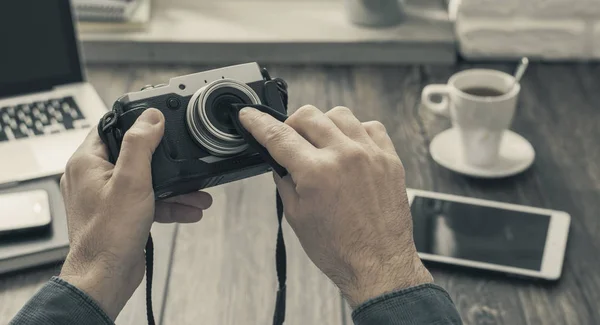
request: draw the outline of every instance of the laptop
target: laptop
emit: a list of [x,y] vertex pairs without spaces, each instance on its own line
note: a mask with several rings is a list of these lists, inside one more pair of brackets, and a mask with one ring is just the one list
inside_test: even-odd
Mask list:
[[0,86],[0,184],[15,183],[26,180],[62,173],[68,160],[107,109],[95,90],[85,79],[81,65],[72,12],[69,0],[20,0],[16,1],[0,1]]

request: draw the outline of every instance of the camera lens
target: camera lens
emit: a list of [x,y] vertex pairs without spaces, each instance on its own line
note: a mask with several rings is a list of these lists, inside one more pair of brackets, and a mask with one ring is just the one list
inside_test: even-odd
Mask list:
[[247,149],[247,145],[243,138],[237,132],[229,115],[233,104],[260,104],[260,100],[258,96],[250,87],[243,83],[234,80],[226,79],[216,81],[197,91],[192,97],[188,105],[187,114],[187,123],[189,131],[196,142],[210,153],[217,156],[229,156],[237,154]]
[[211,105],[208,107],[207,114],[208,117],[215,126],[220,130],[226,132],[233,133],[231,134],[237,133],[234,126],[229,113],[232,107],[232,104],[244,104],[248,102],[237,96],[230,94],[223,94],[214,99]]

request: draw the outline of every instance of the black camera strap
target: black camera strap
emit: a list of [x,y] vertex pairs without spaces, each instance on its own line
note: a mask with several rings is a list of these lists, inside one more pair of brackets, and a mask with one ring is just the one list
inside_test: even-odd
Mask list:
[[278,282],[278,288],[275,307],[274,311],[273,322],[274,325],[280,325],[284,323],[286,310],[286,292],[287,270],[287,254],[282,230],[283,212],[283,203],[278,191],[276,191],[276,206],[278,222],[278,230],[276,246],[276,267]]
[[154,249],[153,240],[151,234],[149,234],[145,248],[146,275],[146,310],[148,322],[149,325],[155,325],[155,321],[154,316],[152,302],[152,288],[153,266]]

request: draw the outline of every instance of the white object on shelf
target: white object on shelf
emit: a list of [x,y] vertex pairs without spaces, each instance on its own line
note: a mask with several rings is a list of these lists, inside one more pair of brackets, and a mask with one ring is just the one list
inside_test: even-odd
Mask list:
[[139,0],[73,0],[73,5],[75,9],[75,16],[81,21],[85,21],[89,20],[94,21],[124,21],[128,20],[134,12],[141,1]]
[[449,0],[448,11],[449,15],[449,19],[454,22],[456,21],[458,13],[458,10],[461,4],[461,1],[463,0]]
[[147,28],[151,18],[151,0],[140,0],[139,4],[128,20],[124,21],[78,21],[78,29],[80,33],[99,33],[132,32],[142,31]]
[[588,59],[600,59],[600,0],[506,0],[502,1],[490,0],[462,0],[458,11],[456,23],[456,32],[461,53],[465,58],[480,59],[515,59],[524,56],[545,60]]

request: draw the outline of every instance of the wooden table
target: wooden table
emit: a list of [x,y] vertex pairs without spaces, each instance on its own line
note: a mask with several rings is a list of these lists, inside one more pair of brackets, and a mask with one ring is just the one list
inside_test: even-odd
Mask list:
[[[445,82],[451,74],[470,66],[355,66],[349,67],[271,66],[272,74],[285,78],[291,85],[291,110],[308,102],[326,110],[339,104],[351,107],[361,120],[380,119],[387,127],[406,168],[407,186],[416,188],[568,211],[573,217],[563,276],[556,284],[527,281],[484,273],[438,267],[431,269],[438,283],[448,290],[460,311],[466,324],[600,324],[600,156],[600,92],[600,66],[579,64],[575,65],[533,65],[524,80],[519,109],[512,128],[530,141],[536,149],[537,159],[532,168],[521,175],[497,181],[476,180],[457,175],[435,164],[428,153],[428,146],[433,136],[449,126],[449,122],[420,108],[420,92],[426,84]],[[164,324],[269,324],[271,319],[276,282],[273,253],[276,227],[272,179],[268,175],[209,190],[215,196],[215,203],[200,224],[180,226],[164,315]],[[290,229],[286,228],[289,257],[289,296],[287,324],[351,324],[347,310],[337,291],[308,260]],[[91,66],[88,76],[108,104],[124,91],[138,89],[145,84],[165,82],[169,77],[201,70],[206,67],[189,67]],[[0,323],[6,323],[25,301],[30,293],[56,272],[56,268],[46,268],[0,279]],[[492,64],[493,68],[511,72],[513,66]]]

